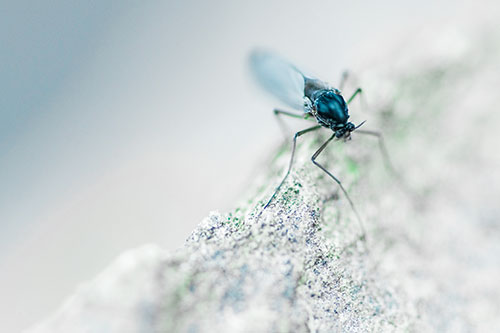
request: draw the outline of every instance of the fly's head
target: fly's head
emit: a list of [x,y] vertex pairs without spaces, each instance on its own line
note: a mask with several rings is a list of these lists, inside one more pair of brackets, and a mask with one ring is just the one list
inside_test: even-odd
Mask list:
[[336,139],[343,139],[344,141],[352,139],[351,138],[351,132],[352,132],[364,124],[365,120],[358,125],[356,127],[353,123],[349,122],[348,122],[344,124],[337,124],[333,126],[331,126],[332,131],[334,131]]
[[357,128],[352,122],[348,122],[344,124],[337,124],[331,127],[332,131],[334,131],[335,135],[336,138],[339,139],[350,140],[350,136],[352,131],[353,131]]

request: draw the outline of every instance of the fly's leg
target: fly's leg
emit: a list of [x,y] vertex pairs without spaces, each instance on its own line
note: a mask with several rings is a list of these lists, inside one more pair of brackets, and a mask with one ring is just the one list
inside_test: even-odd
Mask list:
[[[347,101],[347,104],[350,104],[358,94],[361,96],[361,100],[362,108],[366,110],[366,102],[363,95],[362,96],[363,91],[362,88],[357,88],[356,90]],[[345,83],[351,74],[347,71],[343,71],[339,85],[339,90],[343,90]]]
[[289,164],[288,169],[284,177],[276,189],[272,196],[264,207],[264,209],[266,209],[275,197],[278,192],[290,173],[292,166],[295,153],[296,145],[296,141],[298,137],[306,133],[319,129],[322,125],[317,125],[312,127],[311,127],[298,132],[294,134],[293,140],[291,158]]
[[347,71],[343,71],[342,74],[339,84],[339,90],[341,90],[342,91],[346,81],[347,81],[347,80],[349,76],[349,72],[346,70]]
[[387,149],[385,143],[383,136],[381,132],[368,130],[362,130],[360,129],[353,132],[356,133],[372,136],[377,138],[378,139],[379,149],[381,154],[384,161],[384,163],[388,171],[393,174],[396,178],[400,179],[400,177],[398,173],[394,167],[392,163]]
[[286,115],[291,117],[300,118],[300,119],[304,118],[304,114],[298,114],[291,112],[286,111],[279,109],[274,109],[273,111],[276,116],[279,116],[281,114]]
[[367,104],[365,96],[363,93],[363,92],[362,88],[357,88],[355,91],[347,101],[347,104],[350,104],[359,94],[360,98],[361,110],[363,111],[367,109]]
[[384,139],[382,133],[377,131],[365,130],[357,130],[352,133],[357,133],[372,136],[378,138],[379,149],[381,154],[384,161],[384,164],[388,172],[396,179],[398,184],[403,192],[411,198],[414,202],[421,201],[421,199],[415,195],[410,186],[405,182],[400,174],[396,169],[391,161],[390,156],[386,147]]
[[359,94],[361,96],[363,92],[362,88],[357,88],[356,90],[350,98],[348,99],[347,104],[350,104],[355,97]]
[[291,112],[285,111],[278,109],[274,109],[273,112],[277,119],[283,133],[285,137],[285,142],[288,138],[288,132],[285,124],[280,116],[283,115],[290,117],[301,119],[307,119],[309,115],[304,113],[300,114],[298,114]]
[[331,141],[336,137],[334,133],[314,154],[311,158],[312,162],[329,176],[337,183],[347,199],[352,209],[356,216],[359,223],[360,227],[362,233],[360,239],[364,241],[366,238],[366,234],[361,217],[356,209],[354,204],[347,192],[338,178],[337,178],[330,172],[324,167],[315,160]]

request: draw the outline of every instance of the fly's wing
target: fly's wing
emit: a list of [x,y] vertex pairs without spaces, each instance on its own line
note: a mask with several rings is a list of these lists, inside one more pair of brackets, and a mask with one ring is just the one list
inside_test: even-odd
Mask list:
[[299,110],[304,110],[304,100],[303,102],[305,83],[306,77],[294,66],[278,56],[272,53],[264,51],[254,51],[250,57],[250,65],[253,73],[256,79],[260,84],[264,88],[284,103],[293,108]]

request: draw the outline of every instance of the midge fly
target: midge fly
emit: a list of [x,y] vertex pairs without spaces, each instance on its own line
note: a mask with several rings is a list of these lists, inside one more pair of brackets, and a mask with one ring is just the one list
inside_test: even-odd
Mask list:
[[[322,127],[326,127],[333,132],[329,139],[321,145],[311,158],[312,162],[336,182],[346,197],[359,222],[362,232],[362,238],[366,237],[361,218],[355,207],[353,202],[339,179],[315,160],[332,140],[349,140],[352,132],[376,136],[379,140],[381,150],[388,167],[392,169],[380,132],[357,130],[364,122],[356,125],[349,121],[348,106],[358,94],[363,93],[359,87],[346,101],[339,90],[330,86],[325,82],[307,76],[294,66],[276,55],[265,51],[256,51],[251,54],[250,61],[252,70],[260,84],[284,103],[296,110],[303,110],[300,114],[277,109],[273,110],[276,116],[284,115],[292,117],[306,119],[313,116],[319,124],[298,132],[294,135],[290,162],[286,174],[263,209],[266,209],[274,199],[290,173],[292,167],[296,146],[296,141],[299,136],[317,130]],[[344,74],[338,88],[342,89],[346,76]]]

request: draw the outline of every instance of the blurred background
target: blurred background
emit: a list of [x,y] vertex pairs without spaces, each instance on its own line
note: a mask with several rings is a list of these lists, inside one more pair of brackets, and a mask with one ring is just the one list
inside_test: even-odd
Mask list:
[[255,88],[247,69],[247,56],[254,47],[269,47],[333,84],[339,80],[341,71],[369,57],[367,49],[380,55],[392,40],[410,38],[414,33],[431,26],[438,27],[470,19],[483,10],[478,3],[450,1],[312,1],[278,2],[257,0],[249,2],[219,1],[101,1],[78,2],[56,1],[45,3],[34,1],[0,3],[0,251],[0,332],[15,332],[27,327],[53,312],[80,283],[93,277],[124,250],[147,243],[156,243],[169,250],[180,247],[193,228],[212,210],[226,211],[233,207],[253,175],[262,171],[266,161],[283,136],[271,112],[278,103]]

